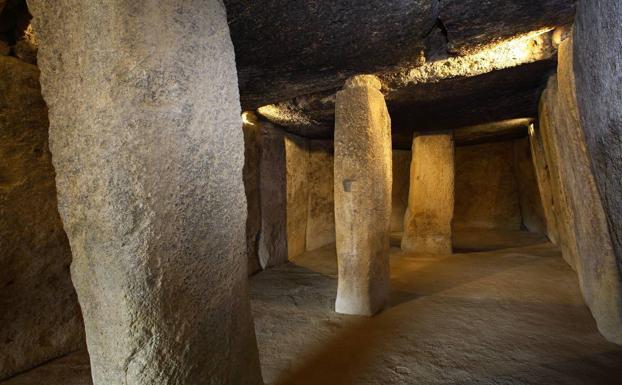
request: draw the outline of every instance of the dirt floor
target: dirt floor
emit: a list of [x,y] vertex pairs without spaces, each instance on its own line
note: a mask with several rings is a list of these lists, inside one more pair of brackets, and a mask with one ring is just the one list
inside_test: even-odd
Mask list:
[[[336,288],[336,259],[333,245],[302,255],[292,263],[257,274],[251,280],[251,295],[265,384],[285,385],[484,384],[622,384],[622,347],[607,342],[598,334],[594,321],[583,303],[575,274],[563,261],[557,249],[532,234],[472,234],[456,236],[455,247],[459,250],[486,250],[507,246],[515,248],[492,251],[464,253],[441,257],[403,253],[397,248],[392,248],[391,267],[392,294],[387,310],[372,318],[337,315],[333,311]],[[2,383],[6,385],[90,385],[85,354],[77,354],[56,361]]]

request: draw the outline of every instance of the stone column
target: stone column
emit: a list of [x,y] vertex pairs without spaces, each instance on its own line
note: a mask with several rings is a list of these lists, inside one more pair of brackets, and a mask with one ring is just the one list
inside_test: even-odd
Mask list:
[[380,90],[380,81],[372,76],[357,76],[348,80],[343,90],[337,93],[336,104],[334,180],[336,236],[339,272],[336,312],[347,314],[373,315],[383,308],[387,300],[389,288],[389,246],[392,180],[391,139],[390,120],[384,98]]
[[410,179],[409,201],[404,220],[404,228],[401,246],[403,251],[436,254],[452,254],[452,232],[451,225],[454,208],[454,142],[451,134],[435,134],[433,135],[416,135],[413,140]]
[[223,2],[213,0],[138,2],[131,0],[90,1],[70,0],[31,0],[31,5],[40,42],[41,81],[50,116],[50,146],[56,171],[60,212],[73,254],[72,275],[84,317],[94,385],[114,385],[261,384],[261,377],[247,290],[245,246],[246,203],[242,178],[244,147],[234,53]]
[[259,178],[260,188],[261,220],[261,230],[259,236],[258,252],[260,263],[262,268],[280,265],[288,261],[287,229],[287,190],[286,167],[285,134],[282,130],[266,122],[262,122],[260,142],[261,150]]

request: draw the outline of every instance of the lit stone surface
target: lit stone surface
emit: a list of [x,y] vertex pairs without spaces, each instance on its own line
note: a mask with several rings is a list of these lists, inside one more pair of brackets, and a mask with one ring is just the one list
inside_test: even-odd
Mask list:
[[279,265],[288,261],[287,231],[287,195],[285,135],[283,131],[271,125],[262,123],[260,140],[261,146],[261,153],[259,171],[261,218],[261,226],[258,243],[258,252],[260,263],[262,268]]
[[549,166],[546,157],[542,141],[540,129],[535,124],[529,128],[529,138],[533,162],[544,215],[546,223],[546,235],[553,244],[559,245],[559,232],[555,209],[555,203],[553,197],[552,185]]
[[373,86],[374,82],[367,77],[349,82],[353,86],[345,88],[337,94],[336,109],[334,181],[336,238],[339,268],[338,292],[335,306],[337,313],[371,315],[381,310],[386,302],[389,289],[389,258],[388,254],[390,229],[392,169],[390,120],[383,95]]
[[393,171],[392,198],[391,225],[391,232],[401,232],[403,229],[404,221],[404,217],[408,204],[408,200],[410,181],[410,167],[412,155],[411,151],[393,149],[392,162]]
[[577,7],[577,17],[574,34],[576,48],[572,60],[574,60],[578,103],[589,155],[594,172],[594,176],[600,192],[617,261],[618,270],[622,275],[622,86],[621,66],[622,62],[622,3],[618,0],[601,0],[599,1],[579,1]]
[[409,197],[408,206],[404,218],[404,228],[401,246],[404,251],[411,252],[437,254],[451,254],[452,250],[451,229],[454,207],[454,146],[452,134],[438,134],[436,135],[423,135],[417,136],[413,139]]
[[50,146],[56,171],[60,211],[73,253],[72,276],[83,312],[93,379],[95,385],[195,385],[206,384],[257,385],[262,383],[247,291],[245,233],[246,202],[242,177],[244,147],[234,55],[222,2],[202,0],[143,2],[120,0],[101,2],[30,0],[40,46],[43,92],[50,111]]
[[309,197],[308,169],[309,161],[309,155],[308,140],[292,135],[285,136],[286,172],[286,198],[287,204],[286,208],[287,254],[288,259],[285,262],[305,252],[306,248],[306,234],[308,213]]
[[314,140],[310,140],[309,145],[308,186],[309,190],[308,215],[306,229],[306,250],[314,250],[318,248],[335,242],[334,185],[334,150],[332,141]]
[[71,261],[71,252],[58,212],[51,155],[48,149],[48,127],[47,108],[42,98],[38,80],[39,72],[36,67],[12,57],[0,57],[0,380],[80,348],[84,346],[84,332],[76,295],[70,279],[69,268]]
[[260,174],[260,166],[261,155],[260,138],[261,132],[259,123],[255,115],[249,112],[243,113],[244,153],[244,158],[243,177],[247,203],[246,235],[247,265],[248,274],[251,275],[261,269],[258,253],[259,237],[261,226]]
[[513,141],[503,141],[464,146],[457,146],[455,152],[455,205],[453,223],[454,230],[461,229],[491,229],[517,231],[521,228],[521,213],[517,182],[514,170],[514,154]]
[[546,222],[541,201],[529,142],[529,138],[523,138],[514,141],[514,170],[518,186],[518,192],[520,203],[520,211],[522,218],[522,224],[528,231],[542,234],[546,234]]
[[560,44],[558,74],[550,79],[541,101],[541,135],[553,182],[553,197],[556,207],[562,207],[556,212],[560,231],[560,242],[564,256],[577,272],[581,289],[586,302],[591,311],[602,334],[613,342],[622,343],[622,283],[614,250],[608,227],[607,217],[592,171],[576,98],[572,39],[567,39]]

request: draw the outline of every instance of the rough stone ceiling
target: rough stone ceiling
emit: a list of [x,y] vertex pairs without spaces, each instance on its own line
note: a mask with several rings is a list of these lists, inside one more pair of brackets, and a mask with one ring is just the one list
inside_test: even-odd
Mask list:
[[[450,128],[535,115],[539,90],[546,76],[556,65],[550,30],[571,23],[574,16],[574,0],[374,0],[363,2],[352,0],[323,1],[285,0],[246,1],[225,0],[235,49],[243,109],[254,109],[264,106],[261,115],[293,132],[310,137],[330,137],[332,132],[335,92],[349,76],[361,73],[374,73],[380,76],[393,120],[395,143],[406,145],[413,130]],[[482,52],[494,52],[484,57]]]

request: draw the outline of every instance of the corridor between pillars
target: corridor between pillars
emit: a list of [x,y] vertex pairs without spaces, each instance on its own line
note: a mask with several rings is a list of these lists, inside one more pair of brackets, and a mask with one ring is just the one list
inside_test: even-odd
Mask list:
[[337,313],[361,315],[373,315],[382,309],[387,301],[389,289],[389,247],[391,204],[392,172],[391,125],[384,97],[380,91],[381,83],[375,76],[356,76],[347,81],[343,90],[337,93],[336,102],[334,179],[336,237],[338,260],[338,292],[335,306]]
[[401,245],[402,251],[435,254],[450,254],[452,250],[452,234],[451,225],[454,208],[454,142],[451,134],[416,135],[413,140],[410,178],[409,201],[404,220],[403,236]]

